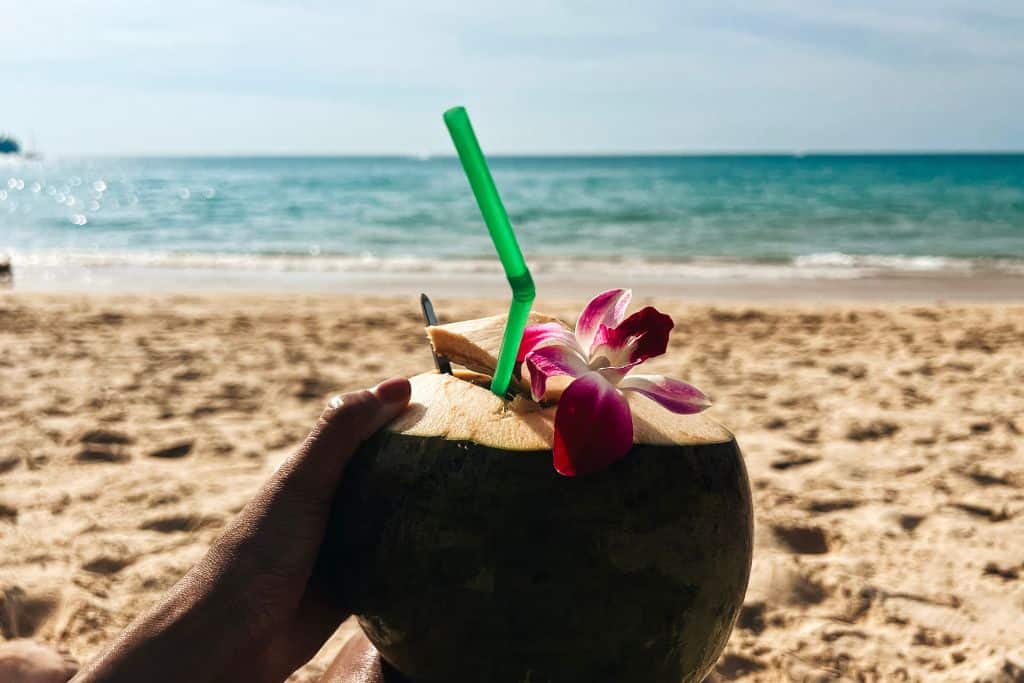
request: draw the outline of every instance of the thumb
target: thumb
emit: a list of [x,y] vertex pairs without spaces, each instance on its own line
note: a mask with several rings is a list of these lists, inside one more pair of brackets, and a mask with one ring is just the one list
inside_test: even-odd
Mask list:
[[362,442],[401,413],[407,406],[411,391],[409,381],[403,378],[394,378],[381,383],[372,389],[340,395],[332,400],[303,444],[281,467],[277,474],[288,482],[288,486],[308,499],[329,501],[334,493],[345,466]]

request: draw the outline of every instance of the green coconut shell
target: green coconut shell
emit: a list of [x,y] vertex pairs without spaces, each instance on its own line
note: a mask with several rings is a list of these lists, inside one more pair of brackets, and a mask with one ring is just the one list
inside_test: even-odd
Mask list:
[[[570,479],[553,471],[551,449],[502,448],[490,443],[417,433],[433,423],[422,415],[378,434],[362,446],[347,468],[332,525],[332,563],[349,608],[356,614],[365,633],[391,665],[417,683],[604,683],[677,683],[702,680],[723,650],[742,604],[750,570],[753,522],[750,490],[743,460],[735,439],[695,438],[696,443],[636,444],[624,458],[602,472]],[[491,399],[451,384],[461,380],[447,379],[426,391],[440,391],[456,402],[484,403]],[[498,438],[518,446],[531,440],[508,437],[507,424]]]

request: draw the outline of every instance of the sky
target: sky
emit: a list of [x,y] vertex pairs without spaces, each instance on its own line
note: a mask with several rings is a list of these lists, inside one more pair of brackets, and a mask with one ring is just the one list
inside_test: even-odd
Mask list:
[[0,125],[48,155],[325,154],[447,154],[452,151],[440,115],[453,104],[467,105],[486,151],[492,154],[728,152],[732,151],[1023,150],[1024,143],[1024,4],[1019,0],[863,0],[851,3],[810,0],[706,1],[658,0],[555,2],[492,0],[419,2],[312,0],[277,1],[65,0],[52,3],[0,0]]

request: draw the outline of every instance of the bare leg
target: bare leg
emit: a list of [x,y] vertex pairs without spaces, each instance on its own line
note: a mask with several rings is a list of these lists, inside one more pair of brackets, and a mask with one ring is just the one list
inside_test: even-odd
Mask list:
[[410,683],[406,679],[384,662],[374,647],[361,631],[347,641],[325,674],[320,678],[320,683]]
[[71,657],[48,646],[28,639],[19,639],[0,643],[0,681],[7,683],[66,683],[78,670],[77,664]]

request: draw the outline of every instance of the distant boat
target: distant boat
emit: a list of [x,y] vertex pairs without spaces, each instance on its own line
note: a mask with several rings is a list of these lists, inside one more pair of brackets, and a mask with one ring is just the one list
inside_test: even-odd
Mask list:
[[31,149],[27,150],[22,147],[18,140],[6,133],[0,133],[0,159],[9,159],[19,164],[22,160],[35,161],[39,161],[43,158],[41,154]]
[[0,134],[0,154],[5,154],[16,155],[21,153],[21,147],[17,140],[5,134]]

